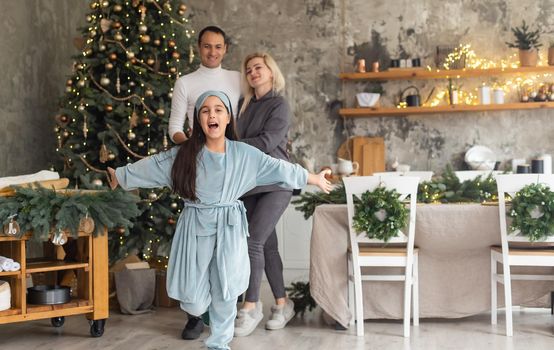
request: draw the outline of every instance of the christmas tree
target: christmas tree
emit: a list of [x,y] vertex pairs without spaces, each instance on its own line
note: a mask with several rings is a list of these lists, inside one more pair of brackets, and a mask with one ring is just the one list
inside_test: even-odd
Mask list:
[[[106,170],[107,166],[115,168],[167,149],[171,146],[167,133],[173,85],[179,76],[195,70],[198,64],[193,52],[194,35],[187,18],[186,5],[174,0],[97,0],[90,3],[91,12],[86,16],[86,25],[80,29],[83,39],[76,39],[82,52],[74,57],[73,75],[67,80],[66,92],[61,100],[59,113],[56,117],[57,150],[59,157],[56,169],[80,188],[100,189],[107,187]],[[177,218],[181,210],[181,200],[168,189],[140,190],[142,215],[136,219],[134,227],[127,233],[123,227],[110,234],[110,259],[116,259],[131,253],[140,253],[144,259],[167,257]]]

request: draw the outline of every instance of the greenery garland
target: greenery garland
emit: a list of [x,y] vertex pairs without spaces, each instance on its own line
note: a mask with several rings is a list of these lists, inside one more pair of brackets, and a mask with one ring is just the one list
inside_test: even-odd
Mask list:
[[531,184],[526,186],[516,193],[511,203],[511,209],[507,210],[507,215],[513,219],[509,229],[513,232],[518,230],[531,241],[538,241],[546,239],[554,233],[554,194],[549,187],[543,184]]
[[75,192],[56,191],[44,188],[37,188],[33,189],[17,187],[15,195],[8,197],[0,197],[0,221],[3,225],[8,224],[16,213],[15,219],[20,227],[19,237],[28,232],[32,232],[34,240],[48,240],[51,230],[69,230],[71,235],[77,236],[80,220],[88,216],[95,221],[95,236],[102,232],[104,226],[109,229],[124,228],[126,236],[133,225],[130,219],[142,214],[136,205],[140,198],[128,192],[122,190],[91,192],[87,191]]
[[398,235],[398,230],[406,227],[408,220],[408,211],[399,199],[399,193],[393,189],[389,190],[384,187],[379,187],[374,190],[364,192],[358,200],[354,202],[355,209],[355,213],[353,217],[353,228],[359,233],[365,232],[368,238],[373,239],[378,239],[387,242]]
[[322,192],[306,192],[301,194],[299,199],[293,200],[290,204],[297,205],[295,209],[304,213],[304,218],[308,219],[312,216],[314,212],[316,207],[322,204],[346,204],[346,195],[344,186],[341,182],[341,184],[336,186],[329,194]]

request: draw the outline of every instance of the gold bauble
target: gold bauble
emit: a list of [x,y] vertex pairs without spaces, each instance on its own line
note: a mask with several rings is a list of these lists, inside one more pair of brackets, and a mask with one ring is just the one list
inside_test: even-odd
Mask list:
[[101,7],[105,7],[105,8],[109,6],[109,2],[107,1],[102,1],[101,5],[103,6]]
[[91,9],[95,9],[98,5],[99,4],[94,1],[90,3],[90,7]]
[[146,90],[145,91],[145,96],[149,97],[153,96],[153,91],[154,90],[148,89]]
[[173,201],[170,205],[171,208],[173,209],[177,209],[178,207],[178,203],[174,202]]
[[108,70],[114,69],[112,68],[114,67],[112,63],[109,62],[105,64],[105,68]]
[[135,57],[135,56],[134,52],[130,51],[127,51],[126,54],[129,59],[131,59]]
[[158,39],[156,39],[153,41],[154,45],[159,46],[161,43],[162,42]]
[[81,104],[78,106],[78,111],[82,112],[85,111],[85,106]]
[[170,47],[174,47],[176,46],[176,42],[174,40],[170,39],[168,42],[168,46]]
[[118,41],[124,40],[123,39],[123,35],[122,37],[121,33],[117,32],[114,36],[114,39]]
[[113,106],[110,104],[106,104],[104,108],[105,108],[105,111],[110,112],[113,110]]
[[148,198],[153,201],[157,199],[158,197],[158,196],[155,192],[151,192],[148,194]]
[[145,145],[144,141],[138,141],[137,144],[138,147],[143,147]]
[[145,116],[142,120],[142,123],[146,125],[150,124],[150,118],[146,117]]
[[156,114],[160,116],[163,116],[165,114],[165,110],[162,108],[160,108],[156,110]]
[[141,26],[140,24],[138,28],[140,33],[146,33],[148,29],[148,27],[146,25],[142,24]]
[[100,44],[98,48],[100,52],[101,51],[105,51],[106,50],[106,46],[104,44]]
[[178,9],[178,13],[180,16],[184,16],[185,15],[185,11],[179,10]]
[[146,62],[147,62],[147,64],[151,66],[154,65],[155,61],[153,58],[148,58]]
[[185,11],[187,10],[187,6],[184,4],[180,4],[179,6],[179,10],[181,11]]
[[63,135],[65,138],[69,137],[69,132],[68,131],[64,131],[63,134]]
[[88,56],[92,54],[93,53],[92,49],[88,48],[90,49],[88,49],[84,52],[86,56]]
[[113,7],[114,12],[119,12],[123,10],[121,9],[123,9],[121,5],[117,4]]
[[108,155],[108,159],[110,160],[114,160],[116,156],[114,155],[116,154],[110,153]]
[[[80,220],[78,230],[87,234],[93,233],[95,226],[94,220],[90,217],[86,216]],[[100,179],[100,185],[103,183]]]
[[103,86],[108,86],[110,83],[110,79],[105,76],[103,76],[100,80],[100,84]]
[[121,22],[117,21],[115,22],[113,22],[112,27],[115,29],[120,29],[122,26]]
[[170,99],[173,97],[173,93],[171,92],[170,93],[169,91],[168,96]]
[[86,18],[87,22],[91,22],[92,21],[92,17],[89,15],[87,15]]
[[95,37],[97,34],[98,33],[94,30],[91,30],[89,33],[91,38]]
[[180,54],[176,51],[175,50],[172,54],[172,56],[174,59],[178,59],[180,58]]
[[145,44],[150,42],[150,36],[148,35],[142,35],[140,38],[140,42]]
[[155,148],[151,148],[148,150],[149,154],[155,154],[157,153],[157,149]]
[[136,134],[132,132],[130,132],[127,134],[127,138],[130,140],[134,140],[136,138]]
[[134,58],[134,57],[130,59],[131,64],[136,64],[137,61],[136,58]]
[[112,53],[109,55],[109,59],[115,61],[117,59],[117,55],[116,53]]
[[177,72],[177,69],[174,67],[170,67],[169,71],[174,74],[175,73]]
[[80,80],[77,82],[77,86],[79,87],[83,87],[85,86],[85,82],[82,78],[82,80]]
[[73,83],[74,82],[70,79],[69,78],[66,82],[67,87],[68,86],[71,86]]
[[99,187],[103,185],[103,184],[102,180],[98,179],[94,179],[92,182],[93,185]]

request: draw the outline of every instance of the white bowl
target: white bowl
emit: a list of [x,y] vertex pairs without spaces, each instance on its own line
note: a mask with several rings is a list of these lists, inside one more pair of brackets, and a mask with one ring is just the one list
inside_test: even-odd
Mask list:
[[493,151],[487,147],[478,145],[472,147],[466,152],[464,160],[473,170],[494,170],[495,165],[496,161],[496,157]]
[[375,105],[379,99],[380,98],[380,94],[376,93],[370,93],[362,92],[364,93],[360,93],[356,94],[357,101],[359,106],[362,107],[371,107]]

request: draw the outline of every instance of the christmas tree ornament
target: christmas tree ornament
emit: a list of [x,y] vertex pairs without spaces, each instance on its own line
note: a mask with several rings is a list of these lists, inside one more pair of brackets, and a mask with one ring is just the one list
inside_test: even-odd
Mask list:
[[102,32],[105,33],[109,30],[112,24],[112,21],[105,18],[102,18],[100,21],[100,27]]
[[72,87],[70,86],[66,86],[65,91],[69,93],[70,92],[72,91]]
[[112,68],[115,66],[111,63],[109,62],[105,64],[105,68],[108,70],[114,69]]
[[150,36],[145,34],[146,35],[141,35],[140,38],[140,42],[145,44],[150,42]]
[[89,15],[87,15],[86,18],[87,22],[92,22],[92,17]]
[[115,30],[119,30],[122,26],[121,22],[117,21],[116,21],[112,24],[112,28],[117,29]]
[[92,49],[89,48],[85,50],[84,54],[85,56],[89,56],[93,53]]
[[97,34],[96,30],[92,30],[89,32],[89,36],[92,38],[94,38]]
[[154,65],[155,61],[153,58],[148,58],[146,62],[147,62],[147,64],[151,66]]
[[142,120],[142,123],[146,125],[150,124],[150,118],[146,117],[145,116]]
[[192,64],[194,60],[195,55],[194,54],[194,50],[192,45],[189,45],[189,64]]
[[180,4],[179,6],[179,10],[185,12],[187,10],[187,6],[184,4]]
[[84,68],[85,67],[81,64],[77,64],[76,66],[77,70],[83,70]]
[[155,154],[157,153],[157,149],[155,148],[151,148],[148,150],[149,154]]
[[158,39],[156,39],[153,41],[154,45],[159,46],[161,45],[161,41]]
[[158,196],[155,192],[150,192],[148,195],[148,199],[152,201],[153,201],[157,200]]
[[160,116],[163,116],[165,114],[165,110],[162,108],[160,108],[156,110],[156,114]]
[[85,83],[86,84],[84,80],[82,79],[77,82],[77,86],[83,88],[81,87],[85,87]]
[[143,148],[145,144],[144,141],[138,141],[137,144],[137,146],[142,148],[142,146]]
[[132,3],[132,7],[137,7],[139,5],[140,1],[141,0],[132,0],[131,5]]
[[99,153],[99,161],[102,163],[106,163],[108,160],[108,155],[109,153],[107,147],[104,143],[102,143]]
[[172,99],[171,98],[173,97],[173,93],[171,92],[168,93],[168,98]]
[[61,114],[63,115],[56,115],[55,119],[58,124],[59,125],[63,127],[69,122],[69,118],[65,115]]
[[50,241],[55,245],[58,246],[63,246],[68,241],[68,237],[66,233],[60,229],[59,229],[51,233]]
[[17,215],[18,214],[14,214],[10,216],[9,217],[10,221],[7,224],[3,225],[3,234],[6,236],[14,236],[18,235],[20,231],[20,227],[18,223],[14,219]]
[[152,97],[153,95],[153,90],[149,89],[146,89],[145,92],[145,96],[148,97]]
[[116,91],[119,95],[121,91],[121,85],[119,73],[119,67],[117,70],[116,81],[116,86],[115,84],[116,89]]
[[93,180],[92,179],[92,184],[97,187],[101,187],[103,184],[102,180],[101,180],[97,178]]
[[169,144],[167,136],[167,134],[164,129],[164,134],[162,142],[162,147],[163,145],[164,150],[167,150]]
[[90,6],[90,8],[94,10],[99,4],[94,1],[92,1],[89,6]]
[[130,59],[130,63],[134,65],[134,63],[135,65],[137,61],[136,58],[134,58],[134,57]]
[[68,131],[64,131],[62,134],[64,138],[65,136],[65,138],[69,137],[69,132]]
[[84,115],[83,125],[82,130],[84,138],[86,139],[88,134],[88,130],[87,119],[86,115]]
[[130,126],[130,128],[133,128],[137,126],[138,124],[138,116],[136,112],[134,111],[133,111],[130,117],[130,122],[129,120]]
[[118,33],[115,33],[114,38],[115,40],[119,41],[123,40],[123,37],[121,33],[120,32],[116,32]]
[[113,110],[113,106],[110,104],[106,104],[104,108],[106,112],[111,112]]
[[115,155],[114,153],[109,153],[108,155],[108,159],[110,160],[114,160],[116,156]]
[[78,231],[80,232],[84,232],[86,234],[90,234],[94,231],[95,225],[94,221],[90,216],[89,218],[88,213],[86,213],[84,218],[81,218],[79,225]]
[[177,71],[178,70],[174,67],[170,67],[169,71],[173,74],[175,74]]
[[172,11],[172,8],[170,3],[169,2],[165,2],[163,6],[165,10],[170,11]]
[[122,7],[120,4],[115,4],[113,8],[114,12],[121,12],[123,8]]
[[172,54],[172,56],[174,59],[178,59],[180,58],[180,54],[176,51],[175,50]]
[[136,134],[132,132],[128,132],[127,137],[130,140],[134,140],[136,138]]
[[142,24],[138,26],[139,32],[142,33],[146,33],[148,29],[148,27],[146,25]]
[[144,21],[145,19],[147,9],[146,6],[142,5],[140,6],[139,7],[139,11],[141,15],[140,14],[141,21]]
[[124,235],[126,231],[127,230],[123,227],[118,227],[116,230],[116,232],[120,235]]
[[173,217],[169,217],[167,221],[169,225],[173,225],[177,222],[176,221]]
[[174,202],[173,201],[170,205],[171,208],[173,209],[177,209],[178,207],[178,203]]
[[130,81],[129,84],[130,87],[132,87],[136,86],[136,83],[134,81]]
[[78,111],[82,112],[85,111],[85,105],[81,104],[78,106]]
[[103,75],[100,80],[100,84],[103,86],[108,86],[110,84],[110,80],[107,76]]
[[57,126],[54,127],[54,132],[57,133],[60,131],[60,128]]
[[117,55],[116,53],[112,53],[109,55],[109,59],[113,61],[115,61],[117,59]]
[[176,42],[172,39],[171,38],[168,42],[168,46],[173,48],[174,47],[176,46]]
[[110,6],[108,5],[110,5],[108,1],[102,1],[101,6],[102,4],[102,7],[106,8]]
[[70,79],[69,78],[66,82],[67,87],[68,86],[71,86],[73,83],[74,82]]

